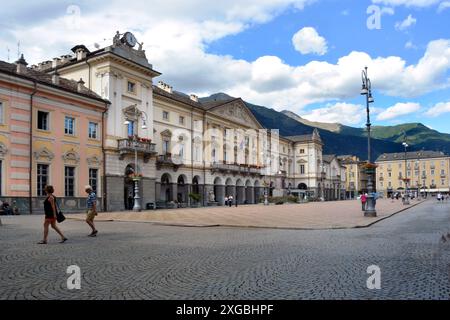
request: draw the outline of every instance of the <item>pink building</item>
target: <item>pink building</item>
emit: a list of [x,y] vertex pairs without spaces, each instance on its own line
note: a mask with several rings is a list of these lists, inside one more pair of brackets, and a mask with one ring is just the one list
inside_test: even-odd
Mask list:
[[41,212],[45,184],[54,185],[56,197],[60,198],[64,211],[80,211],[85,209],[85,185],[90,184],[96,189],[100,206],[103,193],[102,183],[103,171],[103,138],[104,118],[109,102],[86,88],[82,80],[77,82],[61,78],[58,74],[48,75],[28,67],[23,57],[14,64],[0,61],[0,199],[16,206],[20,213]]

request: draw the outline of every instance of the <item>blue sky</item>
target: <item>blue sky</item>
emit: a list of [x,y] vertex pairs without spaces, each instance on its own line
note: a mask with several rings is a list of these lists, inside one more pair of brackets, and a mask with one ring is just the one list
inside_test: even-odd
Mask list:
[[[107,7],[100,1],[67,1],[43,0],[38,2],[16,1],[0,12],[0,60],[7,60],[6,47],[10,48],[10,59],[15,60],[18,40],[27,60],[31,64],[69,53],[71,46],[82,43],[93,49],[95,43],[109,45],[116,30],[134,32],[139,41],[143,41],[148,58],[157,70],[163,73],[160,79],[170,84],[177,90],[202,96],[222,92],[241,97],[247,101],[281,110],[288,109],[312,121],[337,122],[360,127],[365,123],[364,98],[359,95],[361,71],[367,64],[376,102],[372,107],[372,121],[374,125],[389,125],[410,122],[420,122],[439,131],[450,133],[450,91],[450,0],[245,0],[212,1],[200,0],[139,0],[133,1],[111,0]],[[373,15],[366,13],[369,7],[382,11],[379,29],[369,29],[366,22]]]

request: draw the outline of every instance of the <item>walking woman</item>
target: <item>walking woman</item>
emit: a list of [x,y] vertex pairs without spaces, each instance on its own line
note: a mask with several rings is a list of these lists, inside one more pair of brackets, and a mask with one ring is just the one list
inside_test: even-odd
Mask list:
[[54,189],[52,185],[46,185],[45,190],[47,196],[44,202],[45,219],[44,226],[44,239],[37,244],[47,244],[49,229],[49,224],[61,237],[60,243],[63,243],[68,240],[62,233],[60,229],[56,226],[56,215],[57,211],[56,204],[56,200],[54,196],[53,197]]

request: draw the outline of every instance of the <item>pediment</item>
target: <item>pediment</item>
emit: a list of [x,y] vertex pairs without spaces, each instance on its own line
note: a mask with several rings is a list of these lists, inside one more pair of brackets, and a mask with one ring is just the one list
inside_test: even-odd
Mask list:
[[263,128],[252,113],[241,99],[237,99],[225,104],[213,108],[209,111],[226,119],[228,119],[234,122],[242,124],[253,129],[261,129]]
[[39,149],[34,152],[34,156],[36,160],[45,161],[51,162],[55,155],[54,154],[54,153],[45,147]]
[[70,150],[64,153],[62,157],[64,162],[67,163],[78,164],[80,159],[80,157],[77,152],[73,149]]

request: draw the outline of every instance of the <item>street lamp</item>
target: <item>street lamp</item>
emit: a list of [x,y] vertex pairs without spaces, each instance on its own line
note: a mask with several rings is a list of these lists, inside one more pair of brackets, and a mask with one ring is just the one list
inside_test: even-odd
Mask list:
[[368,176],[368,180],[367,184],[368,194],[366,202],[367,203],[366,208],[364,215],[367,217],[376,217],[375,202],[375,198],[373,192],[373,186],[372,175],[376,167],[376,166],[371,164],[371,134],[370,111],[370,103],[373,103],[374,101],[371,90],[371,82],[368,76],[367,71],[368,67],[364,67],[366,68],[362,72],[362,84],[361,95],[366,95],[366,103],[367,121],[366,125],[368,134],[368,161],[367,165],[366,170]]
[[320,200],[323,201],[325,201],[324,194],[324,179],[326,174],[324,165],[322,160],[320,167],[321,171],[321,191],[321,196]]
[[405,137],[405,141],[401,144],[404,146],[405,152],[405,175],[404,179],[405,185],[405,192],[404,205],[408,205],[410,204],[409,199],[408,185],[407,168],[407,147],[409,146],[406,142],[406,134]]
[[[142,209],[140,202],[139,189],[139,184],[138,161],[138,134],[137,127],[133,126],[133,143],[135,159],[135,163],[134,176],[135,174],[134,182],[134,186],[135,190],[134,195],[134,202],[133,211],[140,212]],[[142,129],[146,130],[148,128],[146,124],[148,117],[144,111],[140,111],[135,103],[133,110],[134,114],[133,120],[135,120],[137,125],[140,118],[143,122]],[[128,125],[132,122],[128,118],[124,121],[124,125]]]

